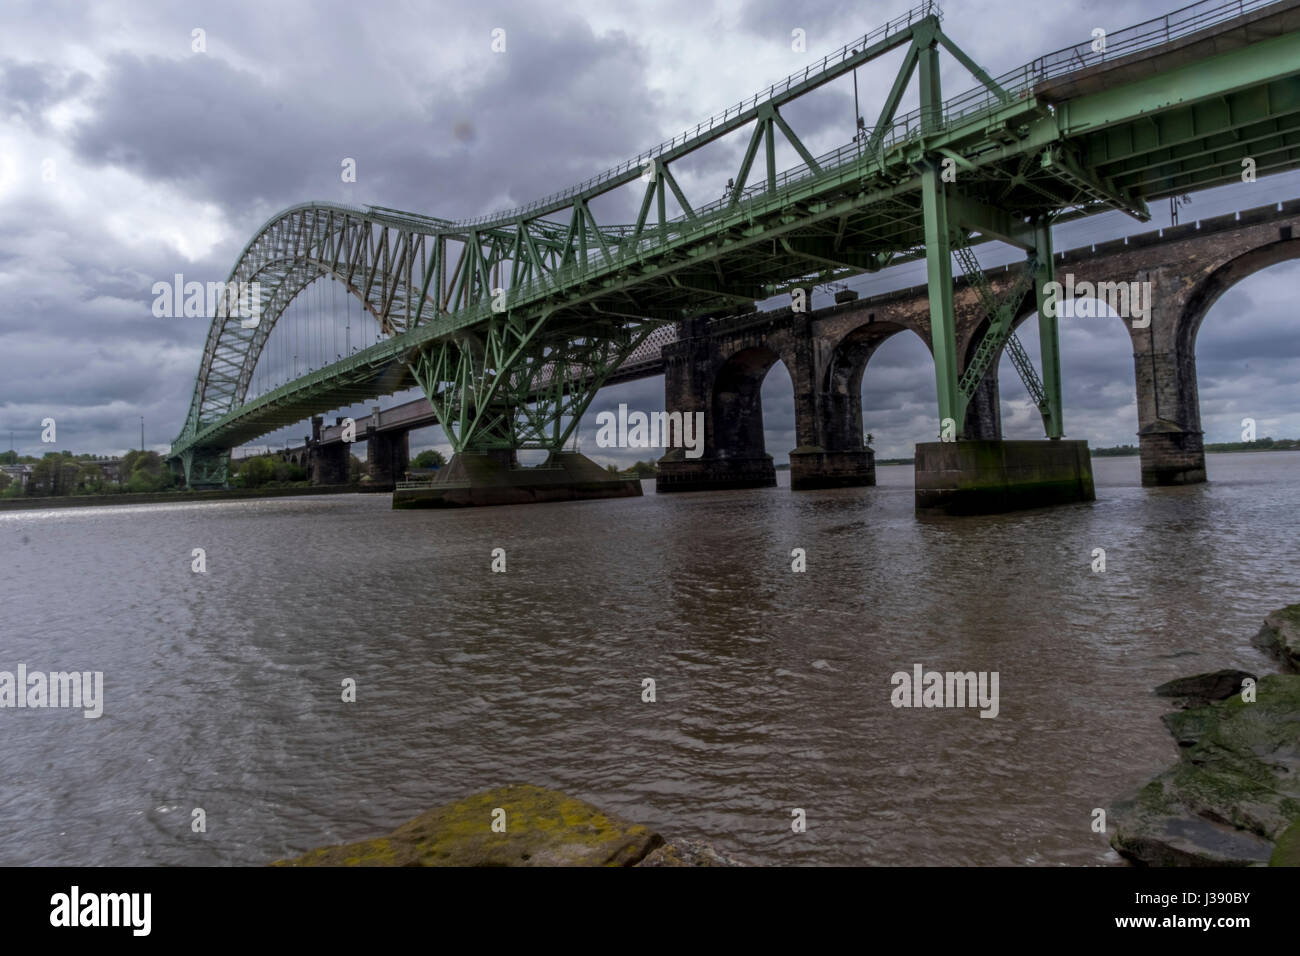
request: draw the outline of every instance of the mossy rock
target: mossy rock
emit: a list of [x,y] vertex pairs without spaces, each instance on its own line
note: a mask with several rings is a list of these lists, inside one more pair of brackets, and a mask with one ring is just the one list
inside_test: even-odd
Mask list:
[[[529,785],[512,785],[480,793],[457,802],[425,812],[381,838],[313,850],[301,856],[271,864],[285,866],[634,866],[663,843],[662,837],[647,828],[605,813],[588,803],[545,788]],[[493,832],[493,821],[496,810],[504,810],[505,832]]]
[[1300,820],[1296,820],[1282,835],[1278,840],[1274,851],[1269,862],[1270,866],[1300,867]]
[[1265,675],[1256,686],[1256,701],[1247,703],[1237,694],[1223,701],[1167,715],[1165,721],[1181,746],[1178,763],[1111,808],[1112,846],[1129,860],[1145,865],[1258,865],[1268,862],[1278,844],[1300,818],[1300,675]]
[[1272,612],[1266,617],[1263,625],[1254,640],[1255,645],[1278,660],[1284,669],[1292,673],[1300,673],[1300,604],[1294,604]]

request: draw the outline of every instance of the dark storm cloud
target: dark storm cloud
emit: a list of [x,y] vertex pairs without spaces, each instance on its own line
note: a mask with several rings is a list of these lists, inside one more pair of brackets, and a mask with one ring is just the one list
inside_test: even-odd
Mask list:
[[[272,79],[203,54],[180,58],[115,54],[93,100],[94,114],[75,131],[72,144],[79,157],[181,187],[190,197],[211,200],[238,211],[258,201],[276,207],[316,198],[348,198],[456,218],[487,212],[493,203],[526,202],[598,172],[648,144],[658,134],[650,112],[655,98],[642,85],[644,54],[622,33],[597,37],[580,19],[525,10],[507,18],[507,52],[493,55],[489,45],[491,18],[482,18],[463,88],[452,95],[442,77],[412,77],[407,89],[393,90],[358,68],[356,51],[340,58],[339,75],[332,84],[318,85],[290,70],[274,70]],[[341,163],[346,157],[357,161],[357,188],[342,188]],[[301,54],[329,58],[329,42],[323,51]],[[329,34],[332,23],[323,17],[319,25]]]
[[207,56],[178,60],[123,54],[110,58],[109,71],[99,95],[93,100],[94,115],[76,131],[71,145],[79,156],[92,163],[116,166],[148,180],[180,186],[191,195],[229,204],[261,198],[281,199],[310,173],[306,158],[321,151],[313,126],[299,109],[285,112],[284,103],[256,77]]

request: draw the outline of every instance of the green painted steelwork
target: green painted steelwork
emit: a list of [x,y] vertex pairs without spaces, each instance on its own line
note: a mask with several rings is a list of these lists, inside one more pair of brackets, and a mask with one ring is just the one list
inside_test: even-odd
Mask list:
[[[961,422],[967,396],[953,336],[951,256],[955,248],[995,239],[1041,250],[1038,289],[1050,274],[1046,225],[1114,208],[1145,219],[1149,200],[1222,183],[1240,175],[1242,157],[1256,150],[1260,172],[1300,166],[1299,0],[1202,2],[1111,36],[1100,54],[1086,41],[995,78],[978,67],[941,29],[939,9],[930,2],[665,143],[586,182],[523,207],[457,222],[379,207],[308,204],[287,209],[258,231],[239,258],[228,281],[261,283],[261,323],[250,329],[231,316],[213,320],[187,421],[172,455],[197,462],[312,413],[420,385],[435,405],[454,448],[557,447],[618,360],[657,325],[752,304],[756,300],[927,256],[940,417]],[[248,402],[250,376],[271,330],[294,295],[321,276],[340,282],[378,321],[384,341]],[[815,157],[782,114],[782,106],[896,49],[903,60],[876,122],[847,145]],[[692,202],[672,172],[672,163],[729,134],[746,130],[749,143],[726,195],[709,202]],[[1040,403],[1049,437],[1061,434],[1059,359],[1052,323],[1039,316],[1047,346]],[[636,222],[602,225],[593,214],[592,201],[616,189],[644,183]],[[940,95],[939,64],[945,51],[972,74],[978,86],[946,101]],[[801,165],[778,172],[775,158],[778,135],[794,148]],[[897,107],[915,82],[921,106],[900,117]],[[669,195],[682,214],[668,217]]]

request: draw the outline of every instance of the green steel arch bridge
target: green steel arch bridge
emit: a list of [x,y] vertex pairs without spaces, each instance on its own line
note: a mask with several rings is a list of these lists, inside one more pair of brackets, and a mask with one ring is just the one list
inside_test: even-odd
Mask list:
[[[382,207],[309,202],[282,211],[257,231],[237,259],[227,283],[257,283],[260,316],[256,326],[222,303],[210,327],[187,419],[170,452],[192,487],[224,484],[231,448],[316,413],[418,386],[428,398],[455,451],[561,450],[598,389],[657,327],[920,258],[927,262],[939,419],[962,423],[971,395],[1003,349],[1007,349],[1042,414],[1047,438],[1062,435],[1060,361],[1055,317],[1042,307],[1044,285],[1053,279],[1052,226],[1109,209],[1147,220],[1149,201],[1241,180],[1245,164],[1259,176],[1300,167],[1300,0],[1204,0],[1138,25],[1050,53],[1002,76],[990,76],[945,33],[939,7],[930,1],[654,148],[574,187],[510,210],[456,222]],[[331,280],[378,328],[375,342],[251,397],[254,374],[278,320],[318,280]],[[832,152],[814,156],[783,114],[784,107],[860,67],[900,49],[903,60],[874,122]],[[747,146],[723,197],[694,203],[672,172],[683,159],[730,135]],[[989,319],[981,342],[964,365],[954,344],[953,259],[978,290]],[[1023,248],[1029,265],[1023,285],[996,296],[971,248],[991,240]],[[1022,300],[1038,294],[1042,369],[1036,369],[1016,340],[1012,327]],[[620,188],[639,191],[639,213],[632,223],[599,222],[592,204]],[[969,91],[944,99],[939,67],[950,56],[973,78]],[[791,169],[776,168],[781,143],[801,160]]]

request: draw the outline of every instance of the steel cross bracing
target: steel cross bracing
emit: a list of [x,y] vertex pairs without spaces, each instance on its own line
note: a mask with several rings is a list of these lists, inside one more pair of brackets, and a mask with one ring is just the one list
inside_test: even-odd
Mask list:
[[[504,441],[552,448],[567,428],[537,419],[580,412],[621,353],[659,324],[745,305],[792,289],[831,281],[929,254],[941,417],[959,417],[965,395],[951,330],[951,259],[954,242],[1008,241],[1033,249],[1031,222],[1059,221],[1112,208],[1146,219],[1146,200],[1237,180],[1243,155],[1253,155],[1261,172],[1300,166],[1300,27],[1291,18],[1300,0],[1206,0],[1129,30],[1112,32],[1102,54],[1085,41],[994,79],[944,35],[937,6],[929,2],[687,132],[583,184],[510,211],[456,222],[383,208],[309,204],[282,212],[254,236],[237,262],[229,281],[261,282],[262,319],[255,330],[220,315],[212,324],[186,426],[172,452],[211,455],[317,411],[419,384],[449,418],[452,447],[500,447]],[[387,339],[248,403],[247,390],[263,344],[287,304],[310,282],[324,275],[342,283],[376,319]],[[904,57],[884,104],[862,137],[815,157],[782,114],[783,106],[895,49]],[[747,129],[748,143],[726,196],[693,203],[672,172],[672,164],[724,136]],[[593,199],[640,181],[641,201],[633,224],[600,224],[592,210]],[[971,92],[944,101],[939,90],[939,52],[953,56],[978,82]],[[528,385],[553,374],[556,355],[570,373],[563,398],[527,412]],[[784,138],[803,162],[778,173],[774,149]],[[1203,36],[1230,36],[1246,32],[1251,42],[1197,46]],[[897,110],[912,89],[920,108],[900,116]],[[668,216],[669,195],[681,214]]]
[[1017,277],[1001,298],[995,294],[973,251],[968,244],[968,237],[963,235],[953,244],[953,253],[957,258],[964,274],[976,291],[982,307],[989,319],[989,326],[959,380],[960,391],[968,403],[997,358],[1004,345],[1010,354],[1013,364],[1038,408],[1044,410],[1047,402],[1041,382],[1014,330],[1013,322],[1020,314],[1024,298],[1033,286],[1039,263],[1031,256],[1028,269]]

